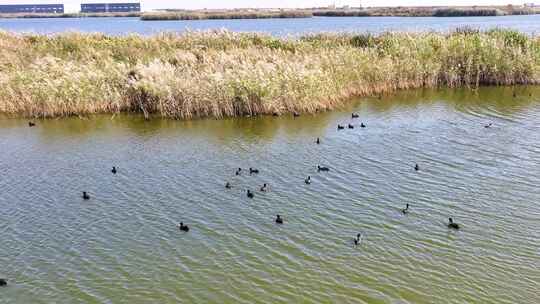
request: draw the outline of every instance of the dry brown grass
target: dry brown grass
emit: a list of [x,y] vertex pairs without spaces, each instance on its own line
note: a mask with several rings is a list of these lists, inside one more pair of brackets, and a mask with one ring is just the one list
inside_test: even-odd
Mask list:
[[335,108],[351,97],[418,87],[536,84],[540,83],[540,39],[511,31],[480,32],[472,30],[462,30],[449,34],[423,33],[418,34],[388,33],[378,36],[343,34],[323,34],[294,39],[279,39],[264,35],[223,31],[165,34],[149,37],[135,35],[118,37],[95,34],[72,33],[53,36],[0,34],[0,112],[37,117],[48,117],[129,111],[181,119],[210,116],[217,117],[292,112],[312,112]]
[[185,11],[179,10],[163,11],[143,13],[141,16],[141,20],[146,21],[163,21],[186,20],[220,19],[257,19],[280,18],[309,18],[313,16],[310,11],[298,9],[288,10],[244,10],[239,9],[235,10],[207,10]]

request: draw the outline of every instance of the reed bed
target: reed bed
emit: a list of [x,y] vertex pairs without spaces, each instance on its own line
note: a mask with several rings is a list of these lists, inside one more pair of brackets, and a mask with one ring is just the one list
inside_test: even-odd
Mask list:
[[178,11],[170,10],[172,11],[149,12],[141,15],[141,20],[146,21],[163,21],[186,20],[222,19],[258,19],[281,18],[309,18],[313,16],[311,12],[303,10],[279,10],[275,11],[257,10],[236,10],[214,11],[199,10],[195,11]]
[[497,9],[464,9],[447,8],[443,9],[437,9],[432,16],[437,17],[464,17],[485,16],[504,16],[506,13],[501,10]]
[[366,8],[360,9],[356,8],[344,9],[317,9],[313,11],[313,15],[319,17],[382,17],[386,16],[405,17],[432,17],[435,11],[434,7],[373,7],[371,8]]
[[317,10],[313,12],[313,16],[322,17],[364,17],[375,16],[371,13],[366,10],[360,10],[356,9],[352,10],[347,10],[340,9],[336,10]]
[[49,36],[0,33],[0,112],[35,117],[52,117],[98,113],[139,112],[146,115],[183,119],[202,117],[218,117],[297,112],[314,112],[332,109],[341,105],[351,97],[378,94],[403,89],[445,86],[449,87],[491,85],[540,84],[540,39],[509,30],[496,30],[485,32],[466,29],[446,34],[436,33],[387,33],[379,35],[321,34],[284,39],[253,33],[237,33],[226,31],[192,32],[180,34],[166,33],[149,37],[134,35],[113,37],[100,34],[69,33]]
[[411,17],[463,17],[486,16],[522,15],[540,14],[539,8],[506,6],[464,7],[404,7],[376,7],[361,9],[356,8],[352,9],[317,9],[313,10],[313,15],[320,17],[377,17],[388,16]]
[[279,18],[310,18],[314,16],[319,17],[373,17],[388,16],[411,17],[452,17],[485,16],[520,15],[539,14],[540,9],[536,7],[529,7],[509,5],[505,6],[460,6],[442,7],[438,6],[416,7],[401,6],[397,7],[342,8],[329,9],[325,8],[291,9],[226,9],[180,10],[172,9],[150,12],[130,12],[124,13],[120,12],[102,13],[65,13],[61,14],[43,13],[26,13],[0,14],[0,18],[73,18],[96,17],[139,17],[144,21],[160,21],[218,19],[256,19]]

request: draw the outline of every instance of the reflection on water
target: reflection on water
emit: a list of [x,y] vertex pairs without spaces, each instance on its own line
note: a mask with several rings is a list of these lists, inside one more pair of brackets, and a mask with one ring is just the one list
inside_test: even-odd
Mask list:
[[[0,169],[0,277],[6,277],[11,285],[0,289],[0,298],[8,303],[147,303],[152,302],[251,303],[255,302],[424,303],[539,303],[538,298],[540,214],[540,88],[530,87],[406,91],[386,96],[353,101],[341,110],[313,115],[182,121],[155,119],[147,121],[135,115],[101,115],[82,120],[78,118],[37,121],[38,125],[29,129],[24,119],[0,118]],[[233,176],[236,167],[257,167],[261,174]],[[337,131],[337,124],[366,124],[368,128]],[[451,216],[463,227],[460,231],[449,231],[445,224]],[[174,225],[183,220],[192,230],[181,234]],[[363,235],[362,245],[354,249],[352,239],[360,231]],[[283,227],[274,224],[276,213],[286,218]],[[317,173],[317,163],[330,167],[331,172]],[[83,202],[80,191],[88,191],[93,199]],[[269,183],[269,193],[256,191],[263,183]],[[407,202],[412,210],[406,217],[400,212]],[[245,189],[255,190],[254,200],[245,196]],[[313,176],[311,186],[303,183],[307,175]],[[352,111],[359,113],[360,119],[350,120]],[[234,186],[230,191],[223,188],[227,180]],[[120,170],[115,176],[109,172],[113,165]],[[322,145],[314,144],[315,137],[321,137]],[[420,164],[420,172],[413,171],[414,163]]]

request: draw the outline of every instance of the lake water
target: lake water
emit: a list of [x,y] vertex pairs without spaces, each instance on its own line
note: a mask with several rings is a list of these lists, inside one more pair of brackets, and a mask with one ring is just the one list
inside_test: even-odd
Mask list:
[[385,31],[449,31],[461,26],[469,26],[482,29],[499,28],[509,28],[532,34],[540,34],[540,15],[529,15],[527,16],[480,17],[452,17],[446,18],[424,17],[323,17],[304,19],[262,19],[240,20],[209,20],[187,21],[141,21],[137,18],[66,18],[44,19],[0,19],[0,29],[19,32],[54,33],[69,31],[98,32],[119,35],[130,33],[138,33],[147,35],[167,31],[204,30],[225,28],[233,31],[254,32],[264,32],[279,36],[295,35],[307,33],[330,31],[364,32],[379,33]]
[[[314,115],[185,121],[145,120],[138,116],[124,115],[37,121],[37,127],[29,128],[25,119],[0,118],[0,190],[0,276],[9,279],[9,286],[0,288],[0,303],[428,303],[540,303],[540,87],[513,88],[483,88],[479,90],[406,91],[382,98],[356,100],[341,110]],[[261,174],[234,176],[236,167],[257,167]],[[367,128],[337,131],[337,123],[367,124]],[[462,226],[460,231],[449,230],[446,224],[450,216]],[[192,228],[187,234],[179,231],[175,225],[182,220]],[[357,232],[364,234],[360,246],[354,247],[352,241]],[[273,221],[277,213],[283,216],[286,224],[278,226]],[[330,167],[331,172],[316,172],[318,163]],[[93,198],[83,202],[80,191],[88,191]],[[258,188],[268,182],[270,192],[260,193]],[[246,197],[245,189],[256,191],[254,200]],[[408,215],[400,213],[407,202],[411,205]],[[311,186],[303,183],[308,174],[313,178]],[[352,111],[359,113],[360,119],[350,120]],[[115,176],[110,171],[113,165],[120,171]],[[223,188],[228,180],[234,189]],[[318,146],[314,142],[318,136],[323,142]],[[417,162],[421,171],[413,170]]]

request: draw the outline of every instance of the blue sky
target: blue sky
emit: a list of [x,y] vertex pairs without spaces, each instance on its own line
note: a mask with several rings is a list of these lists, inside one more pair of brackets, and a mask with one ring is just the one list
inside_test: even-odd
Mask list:
[[[143,10],[149,10],[161,8],[184,8],[189,9],[210,8],[265,7],[303,7],[326,6],[334,2],[333,0],[149,0],[147,1],[141,1]],[[525,2],[533,2],[540,3],[539,0],[522,0],[520,1],[506,0],[427,0],[362,0],[362,6],[419,6],[442,5],[505,5],[510,3],[515,4],[522,4]],[[0,4],[53,3],[64,3],[67,11],[77,11],[80,6],[81,0],[0,0]],[[355,0],[335,0],[336,5],[346,5],[357,6],[361,1]],[[131,2],[129,1],[119,1],[111,0],[107,1],[95,0],[84,1],[90,3],[101,2]]]

